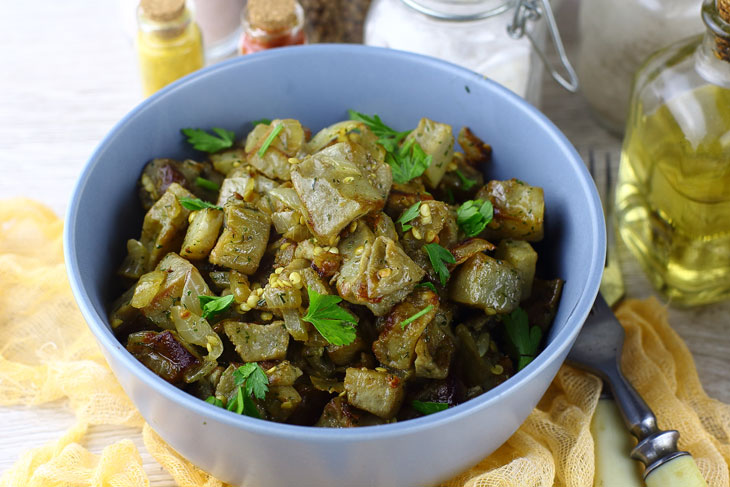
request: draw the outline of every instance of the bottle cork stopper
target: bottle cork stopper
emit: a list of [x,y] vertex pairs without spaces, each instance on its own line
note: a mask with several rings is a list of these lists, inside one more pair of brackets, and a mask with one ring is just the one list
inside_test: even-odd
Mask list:
[[140,6],[145,16],[151,20],[161,22],[171,21],[178,17],[184,11],[185,5],[185,0],[140,0]]
[[249,23],[252,27],[264,30],[268,32],[279,32],[291,28],[297,24],[295,0],[248,0],[247,7],[247,14]]
[[720,15],[726,22],[730,23],[730,0],[717,0],[716,6]]

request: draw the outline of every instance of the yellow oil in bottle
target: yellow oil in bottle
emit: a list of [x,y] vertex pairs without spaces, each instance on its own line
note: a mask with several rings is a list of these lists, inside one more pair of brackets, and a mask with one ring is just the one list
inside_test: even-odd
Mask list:
[[676,96],[649,114],[640,105],[635,112],[634,120],[629,124],[624,142],[616,199],[616,212],[620,235],[637,257],[655,286],[676,304],[689,305],[708,303],[730,297],[730,90],[712,85],[706,85]]

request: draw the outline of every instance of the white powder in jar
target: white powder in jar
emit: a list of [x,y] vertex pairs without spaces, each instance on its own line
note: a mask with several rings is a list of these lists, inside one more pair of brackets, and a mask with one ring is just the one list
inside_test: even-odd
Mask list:
[[[486,76],[536,104],[539,100],[539,79],[543,69],[532,50],[531,44],[528,38],[514,39],[507,34],[507,27],[511,21],[514,9],[482,20],[465,22],[459,22],[439,20],[420,13],[409,7],[400,0],[374,0],[365,24],[365,44],[386,47],[428,55],[458,64]],[[534,34],[540,39],[545,37],[539,31]],[[495,4],[512,2],[481,2]],[[538,82],[529,82],[536,78]]]

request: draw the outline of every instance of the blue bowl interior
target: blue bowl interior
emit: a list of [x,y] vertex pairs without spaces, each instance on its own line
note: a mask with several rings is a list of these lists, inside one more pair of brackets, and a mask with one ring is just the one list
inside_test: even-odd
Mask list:
[[[597,292],[604,252],[603,218],[593,183],[578,155],[561,133],[542,114],[515,95],[479,75],[441,61],[402,52],[357,46],[324,45],[279,49],[232,60],[187,77],[145,101],[122,120],[100,144],[78,182],[69,209],[66,228],[66,252],[71,280],[81,307],[93,331],[106,347],[117,349],[116,353],[126,353],[110,333],[107,317],[109,302],[118,296],[119,288],[113,284],[115,272],[123,258],[127,238],[138,238],[143,214],[138,200],[136,182],[145,163],[155,157],[189,158],[201,157],[185,143],[179,129],[221,127],[235,131],[239,139],[251,129],[251,121],[262,118],[296,118],[314,131],[347,117],[349,107],[367,114],[379,114],[386,123],[400,130],[414,127],[423,116],[454,125],[455,130],[466,125],[493,148],[493,161],[486,171],[489,179],[508,179],[514,177],[544,188],[546,203],[546,239],[537,246],[542,277],[560,277],[566,280],[560,307],[544,353],[527,368],[542,366],[564,341],[574,338]],[[488,400],[489,392],[474,401]],[[517,377],[502,385],[507,388]]]

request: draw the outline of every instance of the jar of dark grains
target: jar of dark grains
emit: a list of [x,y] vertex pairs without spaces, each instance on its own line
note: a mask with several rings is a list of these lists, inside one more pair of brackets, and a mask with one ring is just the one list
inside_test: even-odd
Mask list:
[[305,11],[307,23],[309,27],[308,38],[311,43],[363,43],[363,25],[371,0],[299,0]]

